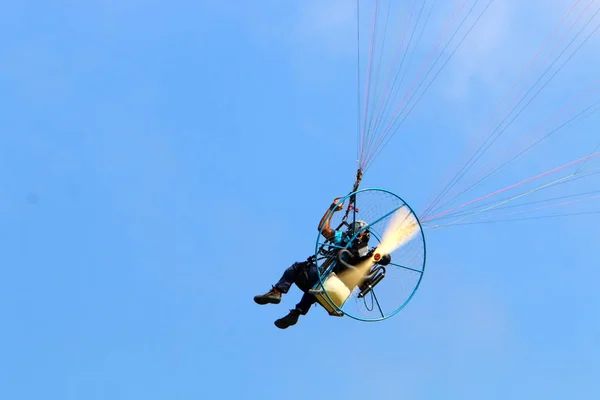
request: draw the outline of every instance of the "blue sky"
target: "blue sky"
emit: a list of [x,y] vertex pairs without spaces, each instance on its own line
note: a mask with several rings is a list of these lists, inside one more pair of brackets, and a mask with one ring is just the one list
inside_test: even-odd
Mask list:
[[[592,217],[461,227],[427,232],[428,260],[426,274],[416,297],[402,313],[382,323],[362,324],[348,318],[334,319],[316,307],[293,328],[280,332],[272,323],[295,304],[301,293],[295,287],[279,306],[258,307],[251,298],[269,289],[288,265],[312,253],[318,220],[334,197],[344,195],[354,182],[356,142],[356,90],[354,8],[344,1],[317,2],[125,1],[13,2],[0,7],[0,120],[2,279],[0,309],[5,319],[0,335],[0,397],[10,399],[159,399],[238,398],[525,399],[599,399],[600,320],[598,219]],[[386,186],[417,207],[422,207],[441,176],[521,70],[523,65],[571,4],[565,1],[513,1],[495,2],[365,178],[365,186]],[[485,188],[494,189],[590,153],[598,142],[597,115],[560,137]],[[598,40],[594,37],[519,124],[524,128],[544,119],[582,80],[597,80]]]

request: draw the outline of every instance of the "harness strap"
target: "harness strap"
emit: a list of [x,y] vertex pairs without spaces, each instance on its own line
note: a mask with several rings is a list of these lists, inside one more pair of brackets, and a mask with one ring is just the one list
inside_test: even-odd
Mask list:
[[[342,221],[346,221],[349,215],[350,211],[354,211],[354,220],[355,218],[355,214],[358,210],[355,206],[356,199],[356,195],[352,194],[350,197],[350,201],[349,203]],[[353,193],[357,191],[360,185],[362,178],[363,173],[362,168],[357,169],[356,178],[352,191],[350,192]]]

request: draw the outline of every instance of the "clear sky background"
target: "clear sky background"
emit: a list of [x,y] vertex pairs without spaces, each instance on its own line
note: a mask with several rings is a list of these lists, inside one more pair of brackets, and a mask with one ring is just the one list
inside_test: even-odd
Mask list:
[[[600,399],[599,216],[459,227],[427,232],[429,258],[422,285],[410,305],[394,318],[374,325],[330,317],[317,306],[293,328],[281,332],[272,324],[301,297],[295,287],[279,306],[258,307],[251,298],[268,290],[287,266],[312,254],[319,219],[334,197],[345,195],[354,181],[356,142],[356,86],[354,1],[106,1],[4,2],[0,8],[0,222],[2,286],[0,292],[0,397],[4,399],[199,399],[203,398],[460,399]],[[365,178],[365,186],[382,186],[394,191],[421,208],[442,175],[572,2],[496,0]],[[600,140],[596,114],[520,165],[488,188],[528,177],[592,152]],[[524,124],[542,121],[580,82],[598,80],[599,38],[594,36],[525,116]]]

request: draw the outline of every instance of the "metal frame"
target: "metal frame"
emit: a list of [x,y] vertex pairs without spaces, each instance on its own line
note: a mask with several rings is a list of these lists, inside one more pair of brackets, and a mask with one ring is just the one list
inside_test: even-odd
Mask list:
[[[388,190],[380,188],[366,188],[352,192],[339,200],[343,203],[348,199],[361,193],[372,191],[377,191],[387,193],[397,198],[407,207],[414,216],[418,223],[423,243],[423,262],[421,271],[414,272],[420,272],[418,281],[412,292],[404,303],[394,311],[389,314],[379,318],[364,318],[353,315],[342,310],[345,303],[338,307],[324,288],[324,281],[333,269],[334,265],[329,265],[322,275],[320,270],[319,259],[321,250],[329,245],[326,240],[321,240],[322,236],[322,227],[319,231],[316,243],[315,252],[315,262],[317,265],[317,270],[319,281],[313,286],[313,290],[320,286],[323,288],[323,293],[327,298],[328,302],[336,308],[339,316],[346,315],[353,319],[364,322],[376,322],[385,320],[395,315],[403,309],[411,301],[419,287],[425,270],[427,255],[427,249],[423,227],[420,220],[411,206],[398,195]],[[382,220],[397,211],[399,207],[372,222],[369,222],[368,226],[355,233],[345,248],[347,248],[352,243],[359,233]],[[333,215],[334,211],[330,210],[326,216],[329,218]],[[376,239],[380,242],[380,238],[372,232]],[[375,292],[371,294],[375,297]],[[342,224],[337,229],[341,228]]]

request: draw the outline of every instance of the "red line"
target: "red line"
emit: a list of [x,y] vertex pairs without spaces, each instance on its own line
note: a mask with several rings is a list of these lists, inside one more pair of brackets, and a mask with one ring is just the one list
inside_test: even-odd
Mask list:
[[[577,24],[588,10],[594,1],[592,0],[588,5],[571,25],[565,34],[559,40],[554,46],[546,57],[538,67],[533,73],[531,77],[523,86],[520,90],[518,94],[514,97],[506,108],[502,113],[501,116],[505,115],[504,113],[510,109],[525,90],[525,89],[534,78],[536,73],[546,64],[549,59],[555,52],[559,44],[563,43],[567,36]],[[578,0],[565,16],[551,37],[553,37],[556,32],[571,12],[573,8],[580,0]]]
[[504,214],[504,216],[520,214],[522,213],[546,209],[559,207],[567,205],[595,199],[600,198],[600,196],[592,196],[586,198],[573,200],[560,203],[553,204],[545,206],[528,209],[510,213]]
[[361,139],[362,144],[361,147],[361,161],[363,157],[364,140],[365,130],[367,115],[368,95],[370,88],[371,73],[373,50],[373,43],[375,39],[374,30],[376,15],[376,9],[379,2],[377,0],[373,5],[371,23],[371,40],[369,44],[369,54],[367,70],[367,77],[365,85],[364,112],[365,117],[363,123]]
[[[383,115],[384,111],[388,108],[389,103],[387,103],[385,107],[382,107],[384,101],[387,97],[391,89],[391,84],[390,86],[392,76],[394,76],[393,72],[396,68],[399,61],[407,31],[407,27],[409,26],[409,22],[412,18],[416,4],[418,3],[414,0],[410,13],[407,17],[401,34],[401,39],[400,43],[394,64],[393,68],[390,69],[390,74],[386,83],[385,88],[385,93],[382,97],[378,108],[378,112],[375,119],[375,124],[373,128],[373,132],[376,132]],[[368,149],[371,145],[373,140],[374,134],[369,142]],[[406,51],[409,51],[408,46]],[[398,70],[398,75],[400,72]]]
[[[469,144],[458,158],[457,162],[453,164],[453,167],[449,169],[442,179],[441,182],[446,182],[451,170],[454,171],[458,165],[463,165],[462,169],[466,163],[466,156],[473,146],[477,137],[481,136],[480,140],[477,144],[480,145],[485,136],[480,135],[483,134],[487,125],[492,119],[494,114],[511,94],[533,65],[540,55],[542,51],[556,34],[560,28],[564,23],[575,7],[581,0],[576,0],[553,31],[547,38],[534,56],[526,66],[517,79],[517,80],[496,106],[488,118],[483,124],[476,134],[472,138]],[[438,200],[431,202],[424,213],[430,212],[434,205]],[[444,185],[440,183],[437,188]],[[444,186],[447,187],[450,183],[448,183]]]
[[[402,102],[393,115],[389,123],[383,131],[374,147],[376,150],[385,137],[398,113],[402,108],[407,98],[422,74],[427,64],[441,45],[444,37],[442,33],[440,33],[438,41],[427,58],[422,65],[416,77],[407,91],[402,101]],[[463,3],[461,7],[457,10],[456,8],[460,2],[460,0],[456,0],[455,10],[452,15],[447,18],[444,26],[441,31],[442,32],[447,29],[450,22],[454,22],[466,4],[466,0]],[[374,149],[370,154],[365,164],[368,164],[375,152]]]
[[590,155],[564,165],[530,178],[518,183],[499,190],[481,197],[445,211],[432,216],[422,220],[424,222],[430,221],[441,216],[464,207],[486,199],[496,195],[541,178],[564,169],[585,161],[592,158],[600,155],[600,152],[595,152]]
[[[499,158],[501,158],[491,169],[492,160],[482,168],[483,172],[459,190],[457,195],[444,204],[447,204],[462,194],[479,179],[487,174],[492,169],[503,163],[511,156],[510,154],[506,157],[502,159],[501,157],[512,150],[517,149],[512,153],[514,154],[520,150],[535,142],[535,140],[551,129],[551,127],[547,127],[546,129],[542,130],[533,136],[528,143],[521,147],[515,146],[506,148]],[[554,113],[549,116],[548,118],[525,135],[521,136],[517,143],[519,143],[527,139],[528,134],[535,132],[535,130],[544,126],[545,125],[562,110],[573,103],[587,92],[594,86],[600,83],[600,81],[597,81],[573,98]],[[561,116],[559,117],[563,117],[574,109],[577,106],[574,106]],[[579,103],[580,104],[591,97],[596,93],[592,93]]]

